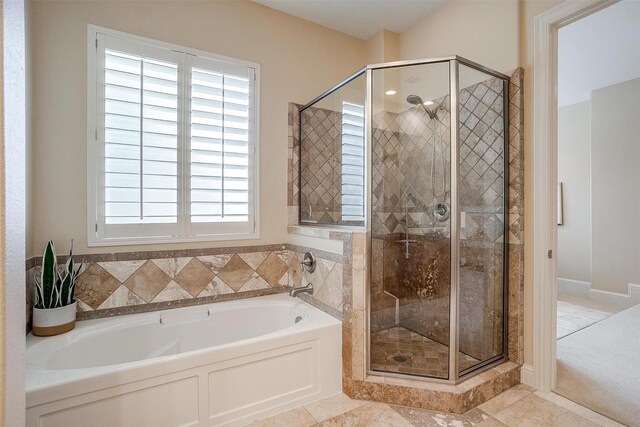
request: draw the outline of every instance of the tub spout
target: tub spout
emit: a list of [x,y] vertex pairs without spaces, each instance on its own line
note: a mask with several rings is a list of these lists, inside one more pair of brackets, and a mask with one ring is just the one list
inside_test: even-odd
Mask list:
[[291,297],[295,297],[299,294],[302,293],[306,293],[313,294],[314,288],[312,283],[308,283],[307,285],[303,287],[292,288],[289,294]]

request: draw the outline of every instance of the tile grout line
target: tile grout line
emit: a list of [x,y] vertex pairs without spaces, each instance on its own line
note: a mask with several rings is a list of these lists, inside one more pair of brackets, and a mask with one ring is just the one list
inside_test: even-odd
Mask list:
[[[315,421],[315,425],[314,423],[313,426],[319,425],[322,421],[320,421],[316,418],[313,415],[307,408],[306,405],[302,405],[301,408],[303,408],[308,415]],[[312,401],[311,403],[313,403]]]
[[[614,426],[625,427],[616,421],[609,418],[608,417],[569,399],[554,392],[547,393],[538,390],[532,393],[546,400],[555,404],[555,405],[563,408],[570,412],[596,424],[603,427]],[[579,413],[570,408],[570,406],[579,406],[585,415]]]
[[[525,395],[521,397],[515,401],[498,411],[493,414],[489,416],[496,418],[499,422],[500,420],[495,416],[506,410],[517,403],[526,398],[536,393],[534,392],[536,391],[530,391]],[[501,395],[497,395],[499,396],[493,397],[496,398]]]

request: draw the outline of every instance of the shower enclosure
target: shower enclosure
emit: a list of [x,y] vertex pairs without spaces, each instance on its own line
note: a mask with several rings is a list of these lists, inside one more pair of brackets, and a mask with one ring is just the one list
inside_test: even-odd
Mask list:
[[507,193],[508,77],[459,56],[369,65],[300,109],[299,223],[319,226],[366,227],[369,237],[368,292],[368,369],[371,374],[418,377],[455,383],[507,357]]

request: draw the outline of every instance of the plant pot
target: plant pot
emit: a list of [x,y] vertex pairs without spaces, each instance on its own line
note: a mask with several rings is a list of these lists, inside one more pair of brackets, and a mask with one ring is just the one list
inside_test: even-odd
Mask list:
[[51,336],[61,334],[70,331],[75,327],[76,315],[76,302],[66,306],[50,309],[39,309],[34,307],[33,312],[33,323],[32,330],[34,335],[39,336]]

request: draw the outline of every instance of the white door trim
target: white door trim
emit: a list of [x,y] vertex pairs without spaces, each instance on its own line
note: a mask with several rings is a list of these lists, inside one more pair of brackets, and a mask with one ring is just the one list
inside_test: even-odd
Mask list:
[[[533,386],[543,391],[552,391],[556,384],[556,265],[557,239],[556,231],[557,201],[556,197],[557,175],[557,36],[559,28],[613,4],[619,0],[572,0],[563,3],[535,17],[534,30],[534,145],[533,236],[534,261],[533,272],[533,360],[531,380]],[[550,249],[554,256],[548,257]]]

